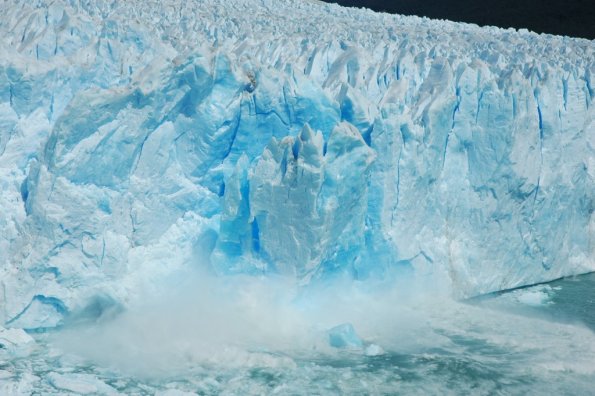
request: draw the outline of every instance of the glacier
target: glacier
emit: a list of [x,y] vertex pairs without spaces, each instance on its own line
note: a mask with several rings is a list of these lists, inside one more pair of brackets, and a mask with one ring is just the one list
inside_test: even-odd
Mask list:
[[311,1],[243,0],[90,2],[75,0],[13,0],[0,3],[0,290],[0,326],[41,332],[79,318],[98,317],[135,302],[143,290],[185,267],[199,266],[221,276],[274,274],[293,279],[302,287],[339,278],[392,281],[400,276],[429,277],[446,283],[454,296],[463,298],[595,271],[595,113],[594,106],[595,46],[592,41],[409,17],[385,15]]

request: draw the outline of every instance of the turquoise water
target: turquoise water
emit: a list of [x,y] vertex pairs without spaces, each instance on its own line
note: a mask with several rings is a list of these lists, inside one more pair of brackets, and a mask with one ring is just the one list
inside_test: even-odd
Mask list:
[[[366,356],[363,350],[338,350],[328,347],[324,332],[311,326],[321,320],[309,312],[304,320],[294,321],[284,317],[295,312],[268,312],[272,317],[258,317],[255,321],[234,311],[232,316],[241,316],[235,333],[223,332],[220,340],[209,333],[180,332],[179,328],[158,327],[150,314],[119,320],[110,325],[73,330],[62,335],[37,335],[39,346],[33,354],[19,359],[0,361],[0,389],[32,394],[81,394],[96,386],[98,393],[149,394],[175,395],[184,392],[199,394],[278,394],[282,395],[345,394],[467,394],[471,395],[548,394],[586,395],[595,394],[595,273],[462,302],[443,299],[420,298],[359,311],[355,302],[350,313],[356,330],[364,340],[380,346],[384,352],[375,356]],[[241,326],[256,327],[259,321],[272,332],[260,334],[266,330],[248,331]],[[198,322],[216,319],[203,310]],[[98,389],[96,383],[105,384],[107,388]],[[362,306],[370,307],[368,299]],[[280,333],[279,339],[270,335]]]
[[551,297],[550,304],[537,307],[538,312],[543,312],[548,315],[548,319],[571,323],[577,322],[584,324],[595,332],[595,273],[586,275],[568,278],[549,283],[549,285],[556,290]]

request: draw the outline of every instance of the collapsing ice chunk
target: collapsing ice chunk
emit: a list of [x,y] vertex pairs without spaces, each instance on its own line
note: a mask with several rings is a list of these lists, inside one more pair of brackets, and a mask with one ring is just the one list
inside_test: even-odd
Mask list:
[[345,323],[334,327],[328,331],[329,337],[329,342],[330,346],[341,349],[359,349],[363,348],[364,344],[357,334],[352,324],[348,323]]

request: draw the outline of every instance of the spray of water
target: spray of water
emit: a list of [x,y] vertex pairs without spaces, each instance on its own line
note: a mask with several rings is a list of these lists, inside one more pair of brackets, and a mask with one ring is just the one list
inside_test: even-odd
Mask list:
[[[273,372],[287,372],[297,389],[304,375],[309,375],[308,362],[327,362],[356,359],[345,366],[354,367],[360,363],[376,365],[379,359],[387,365],[369,378],[398,380],[395,370],[423,372],[443,384],[420,381],[429,391],[443,389],[453,375],[468,378],[460,384],[481,383],[491,390],[498,388],[498,376],[525,386],[540,378],[546,385],[560,376],[559,384],[568,384],[571,378],[578,390],[595,377],[595,336],[592,331],[577,323],[562,323],[535,311],[536,294],[548,291],[530,290],[515,297],[463,302],[451,299],[449,289],[434,279],[419,280],[412,276],[402,276],[389,285],[341,279],[304,288],[285,278],[265,277],[215,277],[202,273],[184,273],[164,280],[150,293],[138,296],[137,301],[115,317],[72,326],[57,334],[51,341],[62,350],[83,357],[93,364],[143,378],[169,378],[198,370],[217,372],[265,367]],[[340,350],[330,346],[328,330],[342,323],[351,323],[365,346],[377,345],[384,354],[378,357],[365,357],[365,350]],[[323,363],[316,373],[329,372],[323,375],[352,376],[355,368],[339,369],[332,363]]]
[[344,323],[351,323],[366,345],[375,344],[388,349],[411,342],[403,339],[412,331],[418,331],[425,326],[419,306],[430,306],[448,295],[446,288],[439,292],[434,281],[432,294],[424,282],[401,278],[390,285],[339,279],[304,288],[287,278],[242,276],[216,277],[203,273],[185,272],[164,280],[148,294],[136,297],[136,302],[115,317],[109,316],[81,323],[68,327],[53,338],[54,343],[62,349],[89,358],[92,362],[147,376],[166,375],[199,365],[249,366],[254,365],[293,365],[292,357],[307,355],[329,355],[337,352],[329,345],[328,329]]

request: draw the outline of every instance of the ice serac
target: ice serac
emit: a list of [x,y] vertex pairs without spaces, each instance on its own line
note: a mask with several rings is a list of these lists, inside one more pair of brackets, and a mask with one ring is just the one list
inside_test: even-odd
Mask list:
[[265,265],[257,268],[265,272],[270,270],[300,278],[310,277],[315,272],[332,272],[339,268],[351,266],[365,247],[364,229],[367,206],[367,183],[370,166],[374,158],[373,150],[367,146],[358,130],[349,123],[340,123],[331,133],[326,143],[321,133],[314,133],[307,124],[297,137],[286,136],[279,142],[273,138],[249,172],[247,157],[241,157],[235,171],[226,183],[219,239],[213,255],[215,266],[226,272],[245,271],[246,258],[251,258]]
[[595,270],[595,45],[590,41],[416,18],[380,14],[308,1],[272,0],[230,0],[141,2],[15,1],[0,3],[0,182],[0,325],[42,332],[77,318],[99,317],[133,302],[139,290],[184,267],[204,266],[221,275],[240,273],[277,274],[294,278],[303,285],[337,276],[358,279],[390,279],[404,269],[416,276],[433,276],[446,281],[456,296],[465,297]]

